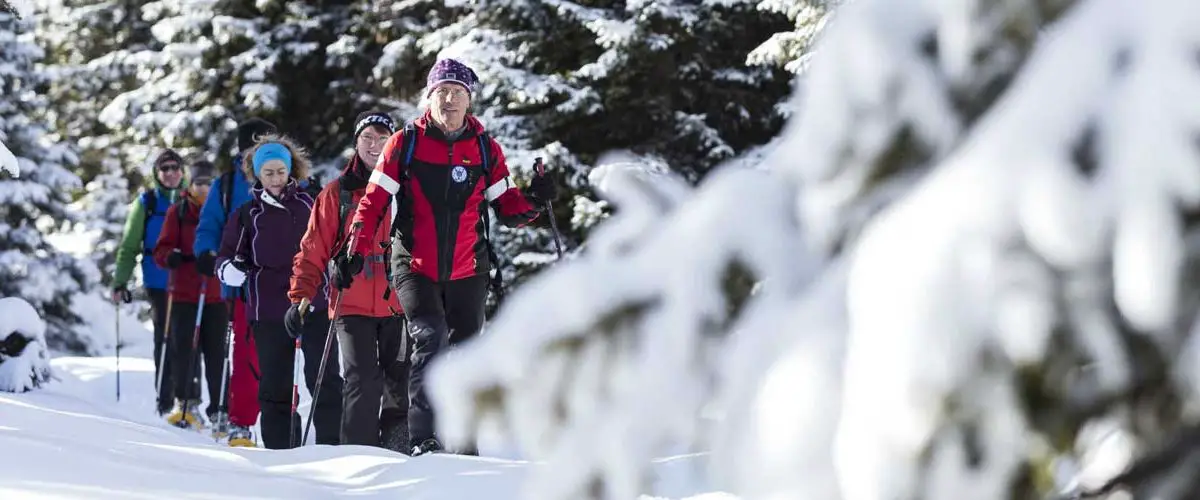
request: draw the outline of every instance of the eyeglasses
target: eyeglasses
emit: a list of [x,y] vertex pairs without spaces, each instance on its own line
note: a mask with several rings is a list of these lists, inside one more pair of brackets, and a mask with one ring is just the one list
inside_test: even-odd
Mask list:
[[181,170],[181,166],[177,164],[165,164],[158,167],[158,171],[163,172],[177,171]]
[[212,183],[212,179],[208,178],[199,178],[192,181],[191,184],[195,186],[210,186]]
[[389,137],[387,136],[372,136],[365,134],[359,135],[359,142],[368,147],[373,147],[385,144]]

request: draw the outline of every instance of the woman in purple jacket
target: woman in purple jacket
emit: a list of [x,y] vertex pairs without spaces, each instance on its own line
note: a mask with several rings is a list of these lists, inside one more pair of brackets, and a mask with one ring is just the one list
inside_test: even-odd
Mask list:
[[[314,201],[311,196],[299,188],[298,180],[307,178],[309,163],[304,151],[285,137],[267,136],[247,152],[243,165],[247,176],[253,184],[253,199],[242,206],[226,225],[216,263],[218,277],[228,286],[244,288],[247,298],[247,315],[258,349],[258,364],[261,372],[258,398],[261,405],[261,431],[264,447],[271,449],[291,448],[300,444],[300,416],[291,414],[295,341],[285,328],[284,317],[291,304],[288,297],[293,260],[306,229]],[[335,344],[329,356],[314,416],[315,435],[317,444],[338,444],[340,432],[342,383]],[[329,325],[327,317],[328,291],[326,283],[325,292],[315,295],[300,338],[304,359],[305,382],[311,395],[314,390]],[[249,432],[243,429],[231,429],[231,441],[235,432]],[[295,440],[289,444],[289,433]]]

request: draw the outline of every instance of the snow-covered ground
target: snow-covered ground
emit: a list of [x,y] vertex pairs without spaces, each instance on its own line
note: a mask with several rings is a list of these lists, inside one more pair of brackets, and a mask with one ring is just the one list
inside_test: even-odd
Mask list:
[[[307,446],[296,450],[234,449],[215,443],[205,435],[169,427],[153,411],[153,363],[148,354],[149,343],[130,339],[120,359],[122,389],[120,402],[116,402],[116,357],[59,357],[51,360],[56,379],[43,389],[20,394],[0,393],[0,499],[159,499],[163,498],[324,499],[332,498],[497,499],[518,498],[526,471],[537,464],[518,459],[502,445],[483,443],[483,457],[431,455],[415,459],[380,449],[358,446]],[[643,499],[725,500],[734,497],[697,486],[704,458],[695,455],[665,458],[658,462],[659,481]],[[309,402],[305,398],[300,409],[306,414]]]

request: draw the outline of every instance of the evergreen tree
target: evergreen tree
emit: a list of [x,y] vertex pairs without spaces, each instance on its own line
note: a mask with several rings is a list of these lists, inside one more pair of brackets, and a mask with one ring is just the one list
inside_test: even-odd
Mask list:
[[60,230],[63,223],[75,220],[75,216],[67,207],[72,191],[80,187],[80,179],[69,170],[78,159],[70,144],[53,142],[38,115],[47,107],[47,98],[40,93],[44,76],[35,67],[44,54],[34,42],[31,24],[5,12],[0,14],[0,141],[13,153],[20,171],[19,177],[0,177],[0,296],[18,296],[32,304],[48,324],[47,338],[50,348],[76,352],[95,352],[94,339],[78,333],[83,319],[74,311],[78,297],[91,292],[99,281],[99,272],[90,262],[73,257],[52,245],[49,240]]
[[[519,184],[531,178],[534,157],[544,157],[549,172],[562,178],[567,191],[555,205],[555,216],[570,248],[576,248],[587,237],[590,226],[605,216],[606,204],[596,199],[588,185],[588,173],[611,151],[623,151],[653,163],[667,165],[695,184],[713,167],[773,138],[785,118],[777,106],[790,90],[791,75],[780,66],[747,64],[747,55],[775,33],[796,28],[784,14],[758,11],[753,4],[741,2],[696,3],[668,1],[626,2],[483,0],[471,3],[472,11],[455,23],[428,35],[423,45],[440,48],[440,55],[462,59],[478,72],[484,85],[474,98],[474,111],[504,147],[509,166]],[[544,219],[527,229],[493,228],[507,283],[517,285],[553,259],[553,238]]]

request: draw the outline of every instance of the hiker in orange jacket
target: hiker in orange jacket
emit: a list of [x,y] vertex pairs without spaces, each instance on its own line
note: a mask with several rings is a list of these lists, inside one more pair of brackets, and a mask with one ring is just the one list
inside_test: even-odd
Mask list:
[[[370,239],[372,251],[365,257],[364,276],[350,284],[331,281],[328,313],[335,329],[341,354],[344,384],[341,443],[378,446],[407,453],[408,370],[403,313],[396,295],[390,291],[387,253],[379,244],[388,241],[391,227],[388,223],[379,226]],[[299,252],[294,258],[289,299],[292,305],[285,318],[289,330],[300,331],[305,312],[299,308],[303,300],[311,301],[320,290],[328,264],[334,256],[345,252],[348,229],[354,208],[365,194],[371,169],[389,136],[395,131],[395,122],[383,112],[367,112],[359,115],[355,122],[355,154],[338,178],[325,186],[317,198]]]

